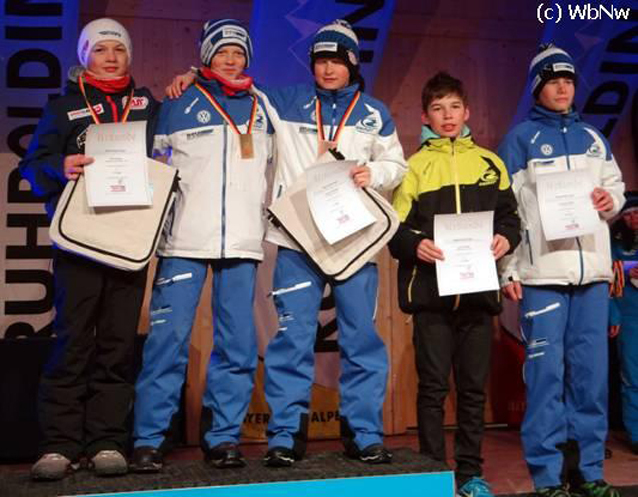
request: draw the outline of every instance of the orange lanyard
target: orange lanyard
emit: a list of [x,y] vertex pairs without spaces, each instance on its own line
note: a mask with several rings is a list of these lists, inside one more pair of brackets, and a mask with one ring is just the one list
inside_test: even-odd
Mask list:
[[[90,112],[93,119],[96,124],[102,124],[97,114],[90,103],[88,99],[84,85],[83,77],[81,75],[78,80],[79,86],[82,94]],[[134,93],[134,89],[132,88],[127,100],[127,102],[123,112],[122,117],[120,122],[124,123],[127,119],[130,111],[133,99]]]
[[[237,135],[242,135],[231,117],[222,107],[218,102],[213,95],[212,95],[198,83],[194,83],[198,89],[208,100],[216,110],[224,119]],[[257,98],[253,95],[252,97],[253,101],[250,118],[246,134],[250,135],[256,118],[257,110]]]
[[[337,128],[337,130],[331,142],[335,144],[339,141],[340,134],[352,112],[360,96],[360,92],[358,90],[353,97],[344,114]],[[319,97],[317,95],[315,107],[318,136],[319,142],[326,141],[323,126],[321,110],[321,102]]]

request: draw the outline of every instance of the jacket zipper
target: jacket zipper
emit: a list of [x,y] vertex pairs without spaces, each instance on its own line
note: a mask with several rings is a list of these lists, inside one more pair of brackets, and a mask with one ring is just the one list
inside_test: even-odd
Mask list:
[[417,266],[416,263],[413,267],[411,277],[408,286],[408,304],[412,304],[413,300],[412,291],[414,282],[416,277],[417,270]]
[[[417,271],[417,267],[416,263],[413,267],[412,272],[408,286],[407,290],[407,294],[408,304],[412,304],[413,300],[412,293],[413,286],[416,276]],[[423,235],[421,234],[424,234],[420,231],[413,229],[411,231],[417,234]]]
[[112,110],[113,118],[113,122],[117,123],[118,121],[119,123],[119,118],[116,104],[115,103],[108,94],[106,96],[107,101],[110,105]]
[[332,112],[331,125],[329,139],[330,141],[333,140],[334,136],[336,120],[336,109],[337,105],[336,98],[336,90],[332,95],[333,99],[332,106],[331,104]]
[[[569,151],[568,144],[566,136],[567,128],[564,116],[561,119],[562,128],[561,129],[561,136],[562,134],[565,149],[565,153],[567,165],[568,170],[571,170],[571,166],[569,156]],[[576,242],[578,246],[579,257],[580,277],[578,285],[582,284],[584,277],[584,261],[582,251],[582,246],[579,237],[576,237]]]
[[[458,167],[456,160],[455,141],[452,141],[452,162],[454,174],[455,182],[456,213],[457,214],[461,214],[462,210],[461,204],[460,189]],[[460,304],[461,295],[459,294],[455,296],[455,300],[453,308],[453,311],[455,311],[459,308]]]
[[223,129],[224,131],[223,136],[224,136],[222,172],[222,201],[221,224],[222,222],[221,231],[221,258],[225,258],[225,245],[226,223],[226,186],[227,164],[227,125],[224,121]]
[[529,234],[529,230],[526,229],[525,231],[526,237],[526,242],[528,246],[528,250],[530,262],[530,265],[533,265],[533,256],[532,251],[530,238]]

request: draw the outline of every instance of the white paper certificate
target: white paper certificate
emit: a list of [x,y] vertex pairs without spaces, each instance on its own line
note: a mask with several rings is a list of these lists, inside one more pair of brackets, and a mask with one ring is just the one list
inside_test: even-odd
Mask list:
[[315,224],[327,242],[331,245],[364,228],[373,223],[375,219],[365,206],[360,197],[360,193],[350,177],[350,170],[357,165],[356,161],[333,161],[314,165],[307,169],[307,185],[306,192],[310,210]]
[[580,236],[592,233],[596,230],[601,221],[593,206],[591,195],[594,188],[594,184],[588,171],[584,170],[573,170],[561,172],[536,175],[538,201],[541,223],[545,237],[548,241]]
[[445,261],[436,261],[436,269],[438,288],[440,296],[454,295],[499,289],[495,260],[491,248],[493,237],[493,211],[471,213],[435,215],[434,220],[434,243],[442,250]]
[[149,205],[153,202],[149,185],[146,154],[146,121],[126,123],[110,123],[90,126],[87,132],[85,150],[86,155],[94,158],[94,162],[84,169],[88,205],[92,207],[117,206],[138,206]]

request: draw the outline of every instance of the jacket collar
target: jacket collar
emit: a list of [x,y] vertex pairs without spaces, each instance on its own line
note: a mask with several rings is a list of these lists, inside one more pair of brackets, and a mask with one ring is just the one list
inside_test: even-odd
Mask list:
[[337,90],[329,90],[323,89],[315,85],[317,96],[322,100],[331,100],[335,99],[338,101],[346,100],[349,102],[357,91],[359,90],[359,83],[354,84]]
[[215,80],[209,80],[197,75],[197,82],[204,88],[212,94],[216,99],[235,98],[241,98],[248,94],[248,91],[239,91],[233,96],[226,95],[223,91],[219,82]]
[[537,104],[530,110],[529,117],[531,120],[541,122],[548,126],[560,128],[570,125],[581,120],[579,114],[572,108],[569,112],[564,114],[549,110],[538,104]]
[[453,140],[446,137],[442,137],[434,132],[429,126],[423,126],[421,136],[422,147],[427,147],[432,150],[436,150],[446,153],[451,153],[453,141],[456,152],[463,152],[472,148],[475,147],[469,127],[466,125],[463,129],[460,137]]

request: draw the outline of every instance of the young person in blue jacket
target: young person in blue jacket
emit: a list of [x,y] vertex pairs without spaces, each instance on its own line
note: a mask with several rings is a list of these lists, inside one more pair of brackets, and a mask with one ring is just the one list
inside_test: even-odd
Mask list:
[[[53,261],[55,318],[52,331],[56,338],[53,352],[43,371],[39,390],[38,409],[41,432],[40,457],[32,469],[32,478],[39,480],[58,480],[79,468],[80,459],[86,455],[94,472],[102,476],[127,473],[126,453],[129,439],[127,421],[133,399],[132,374],[134,341],[145,289],[146,269],[131,272],[112,268],[53,247]],[[78,57],[82,67],[71,70],[64,95],[52,101],[46,106],[26,154],[19,165],[21,174],[28,180],[34,193],[45,200],[47,213],[51,219],[66,183],[76,179],[94,159],[83,154],[87,128],[92,124],[133,121],[148,121],[147,134],[152,138],[158,104],[148,89],[136,87],[130,73],[132,46],[128,32],[115,20],[103,18],[88,23],[81,32],[78,43]]]
[[[571,55],[551,44],[543,45],[530,64],[529,74],[536,103],[525,120],[508,133],[497,151],[509,168],[521,216],[523,241],[512,256],[504,258],[502,269],[502,285],[505,296],[520,303],[521,327],[527,351],[524,369],[527,397],[527,406],[521,430],[525,458],[538,495],[552,497],[566,496],[615,497],[619,493],[603,480],[604,443],[607,435],[608,357],[607,353],[608,292],[612,271],[608,221],[618,213],[623,203],[624,184],[608,142],[598,130],[583,122],[573,107],[577,75]],[[591,204],[600,216],[593,234],[548,241],[541,225],[536,179],[539,175],[570,170],[588,170],[595,186],[591,193]],[[563,465],[563,445],[572,440],[578,447],[581,482],[568,489],[560,478]]]
[[[319,29],[313,38],[310,50],[310,63],[315,83],[266,91],[266,106],[276,132],[277,160],[273,189],[273,199],[278,198],[329,148],[334,148],[347,159],[357,160],[360,165],[351,169],[351,177],[357,187],[370,187],[380,190],[390,190],[399,184],[406,170],[406,164],[393,120],[385,105],[363,92],[363,81],[360,75],[358,39],[348,23],[337,20]],[[269,448],[264,460],[267,466],[289,466],[304,456],[307,437],[310,395],[314,374],[314,348],[319,308],[327,278],[316,270],[312,262],[282,230],[270,225],[265,239],[278,246],[273,285],[274,300],[280,319],[280,327],[268,346],[265,357],[265,393],[271,412],[267,433]],[[331,282],[335,301],[341,362],[340,381],[340,414],[342,439],[348,456],[370,463],[389,463],[392,455],[383,445],[382,409],[386,388],[388,364],[386,349],[375,328],[374,318],[377,301],[378,274],[376,264],[370,262],[345,281]]]
[[[343,157],[360,162],[350,172],[356,186],[389,191],[399,184],[407,168],[393,119],[384,104],[363,92],[364,81],[360,74],[359,40],[350,25],[342,20],[336,20],[318,30],[313,38],[310,50],[310,63],[315,83],[278,88],[265,88],[261,90],[274,131],[277,161],[273,186],[273,200],[279,197],[328,149],[336,149]],[[308,431],[310,395],[314,376],[314,352],[319,308],[327,278],[317,271],[313,263],[281,229],[271,225],[267,229],[266,240],[278,246],[272,294],[282,324],[268,346],[265,357],[265,392],[271,415],[267,431],[268,450],[263,462],[268,466],[290,466],[305,455]],[[340,395],[341,436],[348,456],[373,464],[390,462],[393,454],[383,446],[382,408],[386,389],[388,364],[385,346],[376,331],[374,323],[378,282],[377,264],[368,263],[349,279],[331,284],[337,309],[338,338],[341,354]],[[183,86],[190,84],[190,77],[185,75],[175,79],[167,91],[172,96],[179,95]]]
[[200,40],[201,67],[196,81],[180,98],[163,102],[154,142],[155,153],[171,156],[171,165],[179,169],[180,185],[173,216],[164,232],[158,248],[159,259],[150,306],[151,329],[144,350],[142,370],[137,380],[134,416],[134,450],[131,462],[132,469],[139,472],[153,472],[162,469],[164,454],[168,449],[167,433],[174,415],[178,412],[180,395],[185,378],[191,331],[208,268],[213,270],[212,302],[214,345],[208,367],[201,419],[202,446],[207,462],[218,468],[243,466],[245,462],[238,446],[241,426],[251,398],[257,361],[257,341],[253,310],[257,265],[263,258],[262,242],[265,226],[262,209],[267,187],[265,171],[270,151],[270,127],[261,99],[251,92],[252,78],[244,74],[252,56],[252,46],[248,31],[235,19],[223,19],[206,22]]
[[609,319],[611,335],[618,335],[618,346],[621,372],[622,416],[632,451],[638,455],[638,192],[626,192],[626,202],[621,211],[620,217],[611,227],[612,254],[616,277],[610,302],[610,314]]

